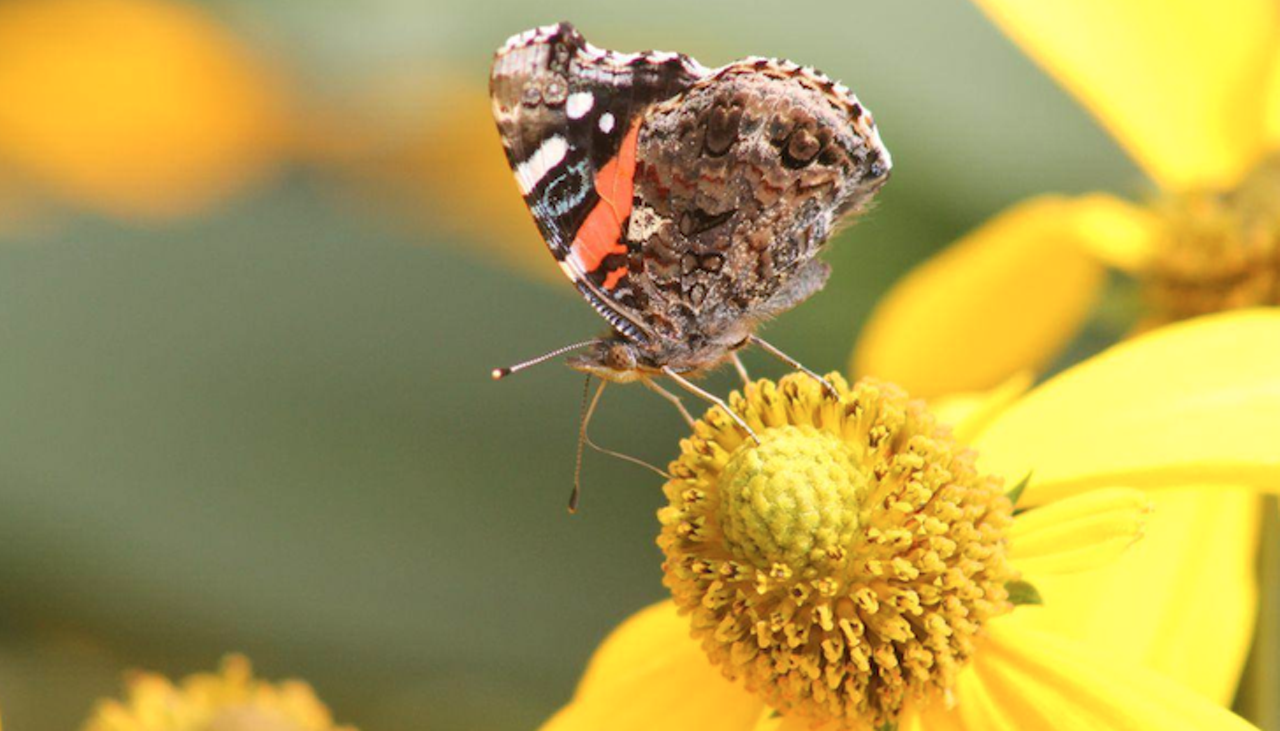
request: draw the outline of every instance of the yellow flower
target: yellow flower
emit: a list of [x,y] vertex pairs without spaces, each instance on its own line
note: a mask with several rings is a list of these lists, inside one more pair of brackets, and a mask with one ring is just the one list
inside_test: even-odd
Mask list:
[[163,0],[18,0],[0,6],[0,163],[15,179],[43,192],[101,212],[132,219],[160,219],[200,211],[269,171],[281,154],[284,107],[266,66],[196,4]]
[[1052,575],[1089,569],[1115,559],[1140,533],[1148,490],[1191,484],[1226,484],[1257,490],[1280,484],[1280,454],[1273,445],[1280,416],[1280,311],[1258,310],[1203,318],[1137,338],[1059,376],[1002,409],[972,409],[976,422],[956,426],[973,444],[972,452],[895,387],[864,381],[850,389],[837,375],[838,402],[803,375],[755,384],[729,402],[762,439],[758,448],[720,410],[709,410],[671,467],[667,507],[660,512],[665,578],[675,599],[644,611],[618,629],[596,655],[572,702],[548,723],[546,729],[810,729],[872,729],[890,721],[914,729],[1071,728],[1106,729],[1250,728],[1248,724],[1163,676],[1052,631],[1053,615],[1064,611]]
[[1231,308],[1280,304],[1280,49],[1280,7],[1271,0],[1232,0],[1211,4],[1187,0],[976,0],[989,16],[1089,109],[1160,188],[1160,196],[1149,205],[1136,205],[1106,194],[1033,198],[998,216],[907,276],[886,298],[868,322],[853,358],[853,371],[890,379],[922,397],[993,387],[1020,369],[1041,369],[1053,359],[1090,314],[1104,279],[1104,262],[1136,277],[1142,284],[1147,307],[1146,326]]
[[328,709],[321,703],[307,683],[295,680],[273,684],[254,678],[249,661],[242,656],[232,655],[225,658],[218,674],[199,674],[187,677],[178,686],[158,674],[139,673],[128,680],[126,701],[102,700],[84,726],[84,731],[354,731],[352,727],[335,725]]
[[[1204,313],[1252,305],[1280,305],[1280,51],[1280,8],[1269,0],[1229,0],[1224,4],[1144,0],[977,0],[991,18],[1098,117],[1161,191],[1144,206],[1099,193],[1076,197],[1041,196],[1013,206],[915,270],[891,291],[868,321],[852,359],[854,371],[892,380],[921,396],[987,389],[1018,373],[1040,371],[1056,357],[1094,311],[1109,264],[1140,282],[1146,306],[1140,329]],[[1231,698],[1251,634],[1257,590],[1252,564],[1256,548],[1258,503],[1244,491],[1181,489],[1152,496],[1157,508],[1148,539],[1124,560],[1091,576],[1057,580],[1063,602],[1073,607],[1055,620],[1054,630],[1095,645],[1120,649],[1129,657],[1224,703]],[[1156,628],[1173,634],[1180,626],[1191,641],[1176,646],[1158,641]],[[1161,597],[1156,616],[1128,608],[1141,606],[1144,593]],[[1232,621],[1204,623],[1201,616],[1230,616]]]

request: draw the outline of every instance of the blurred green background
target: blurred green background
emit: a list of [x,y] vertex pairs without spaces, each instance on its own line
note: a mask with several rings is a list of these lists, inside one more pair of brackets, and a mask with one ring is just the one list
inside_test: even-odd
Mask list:
[[[0,707],[7,730],[75,729],[98,696],[119,694],[121,671],[138,666],[177,676],[214,667],[224,652],[245,651],[264,676],[307,678],[340,719],[366,730],[531,728],[567,699],[594,646],[624,617],[663,596],[655,544],[660,481],[640,468],[588,453],[581,514],[564,513],[572,473],[581,379],[553,364],[495,385],[488,371],[600,331],[602,323],[559,277],[521,206],[490,121],[485,89],[491,53],[510,33],[567,18],[602,48],[682,50],[713,66],[750,54],[789,57],[845,81],[875,114],[896,169],[876,208],[829,249],[835,273],[824,292],[767,328],[768,338],[815,369],[841,369],[868,309],[902,271],[1011,202],[1041,191],[1138,190],[1141,178],[1092,121],[966,2],[511,2],[230,0],[193,5],[174,0],[8,0],[0,9],[0,394]],[[602,444],[665,464],[684,429],[671,407],[641,389],[611,388],[592,429]],[[780,374],[778,365],[752,353],[746,359],[758,374]]]

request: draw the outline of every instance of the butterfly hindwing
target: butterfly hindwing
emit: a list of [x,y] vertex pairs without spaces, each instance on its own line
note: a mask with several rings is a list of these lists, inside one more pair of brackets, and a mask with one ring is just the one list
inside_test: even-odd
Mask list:
[[594,308],[624,335],[643,340],[647,330],[630,299],[634,292],[625,283],[629,253],[624,234],[631,209],[637,130],[644,111],[657,102],[677,96],[709,72],[687,56],[671,53],[620,54],[593,47],[568,22],[527,31],[511,38],[496,54],[490,80],[491,101],[504,148],[522,195],[556,261]]

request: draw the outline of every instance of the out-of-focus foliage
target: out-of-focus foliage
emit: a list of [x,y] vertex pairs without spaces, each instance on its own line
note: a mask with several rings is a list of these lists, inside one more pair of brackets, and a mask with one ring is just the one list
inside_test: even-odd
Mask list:
[[[489,120],[485,84],[490,54],[512,32],[567,18],[601,47],[682,49],[713,65],[751,54],[787,56],[845,81],[874,112],[897,165],[876,209],[830,246],[835,273],[826,291],[769,327],[769,338],[816,369],[840,368],[867,309],[900,273],[1002,206],[1036,191],[1128,190],[1139,177],[1103,134],[969,5],[815,1],[780,3],[411,2],[400,0],[301,3],[278,0],[15,0],[0,6],[1,118],[0,153],[0,602],[0,707],[6,729],[74,729],[99,697],[116,694],[122,669],[141,666],[180,678],[237,649],[252,655],[264,677],[305,677],[341,719],[367,731],[412,728],[518,729],[536,724],[566,699],[591,649],[621,618],[662,595],[654,543],[660,481],[629,465],[589,453],[582,513],[566,517],[581,381],[553,364],[495,385],[488,370],[597,332],[602,323],[556,275],[520,205]],[[592,430],[601,443],[664,464],[683,425],[668,405],[635,388],[608,393]],[[769,359],[747,356],[754,370],[777,375]]]

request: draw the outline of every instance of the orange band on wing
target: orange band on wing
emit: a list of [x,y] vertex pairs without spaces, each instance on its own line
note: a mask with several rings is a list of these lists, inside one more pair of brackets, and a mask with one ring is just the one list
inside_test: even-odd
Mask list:
[[623,266],[615,269],[609,272],[603,284],[603,288],[607,290],[611,290],[615,288],[620,280],[629,273],[628,267]]
[[596,176],[594,185],[600,200],[592,209],[580,227],[571,247],[571,253],[581,264],[585,272],[592,272],[599,268],[605,258],[612,254],[625,254],[628,248],[621,242],[622,224],[631,214],[636,162],[636,152],[639,120],[631,128],[623,140],[617,156],[600,169]]

